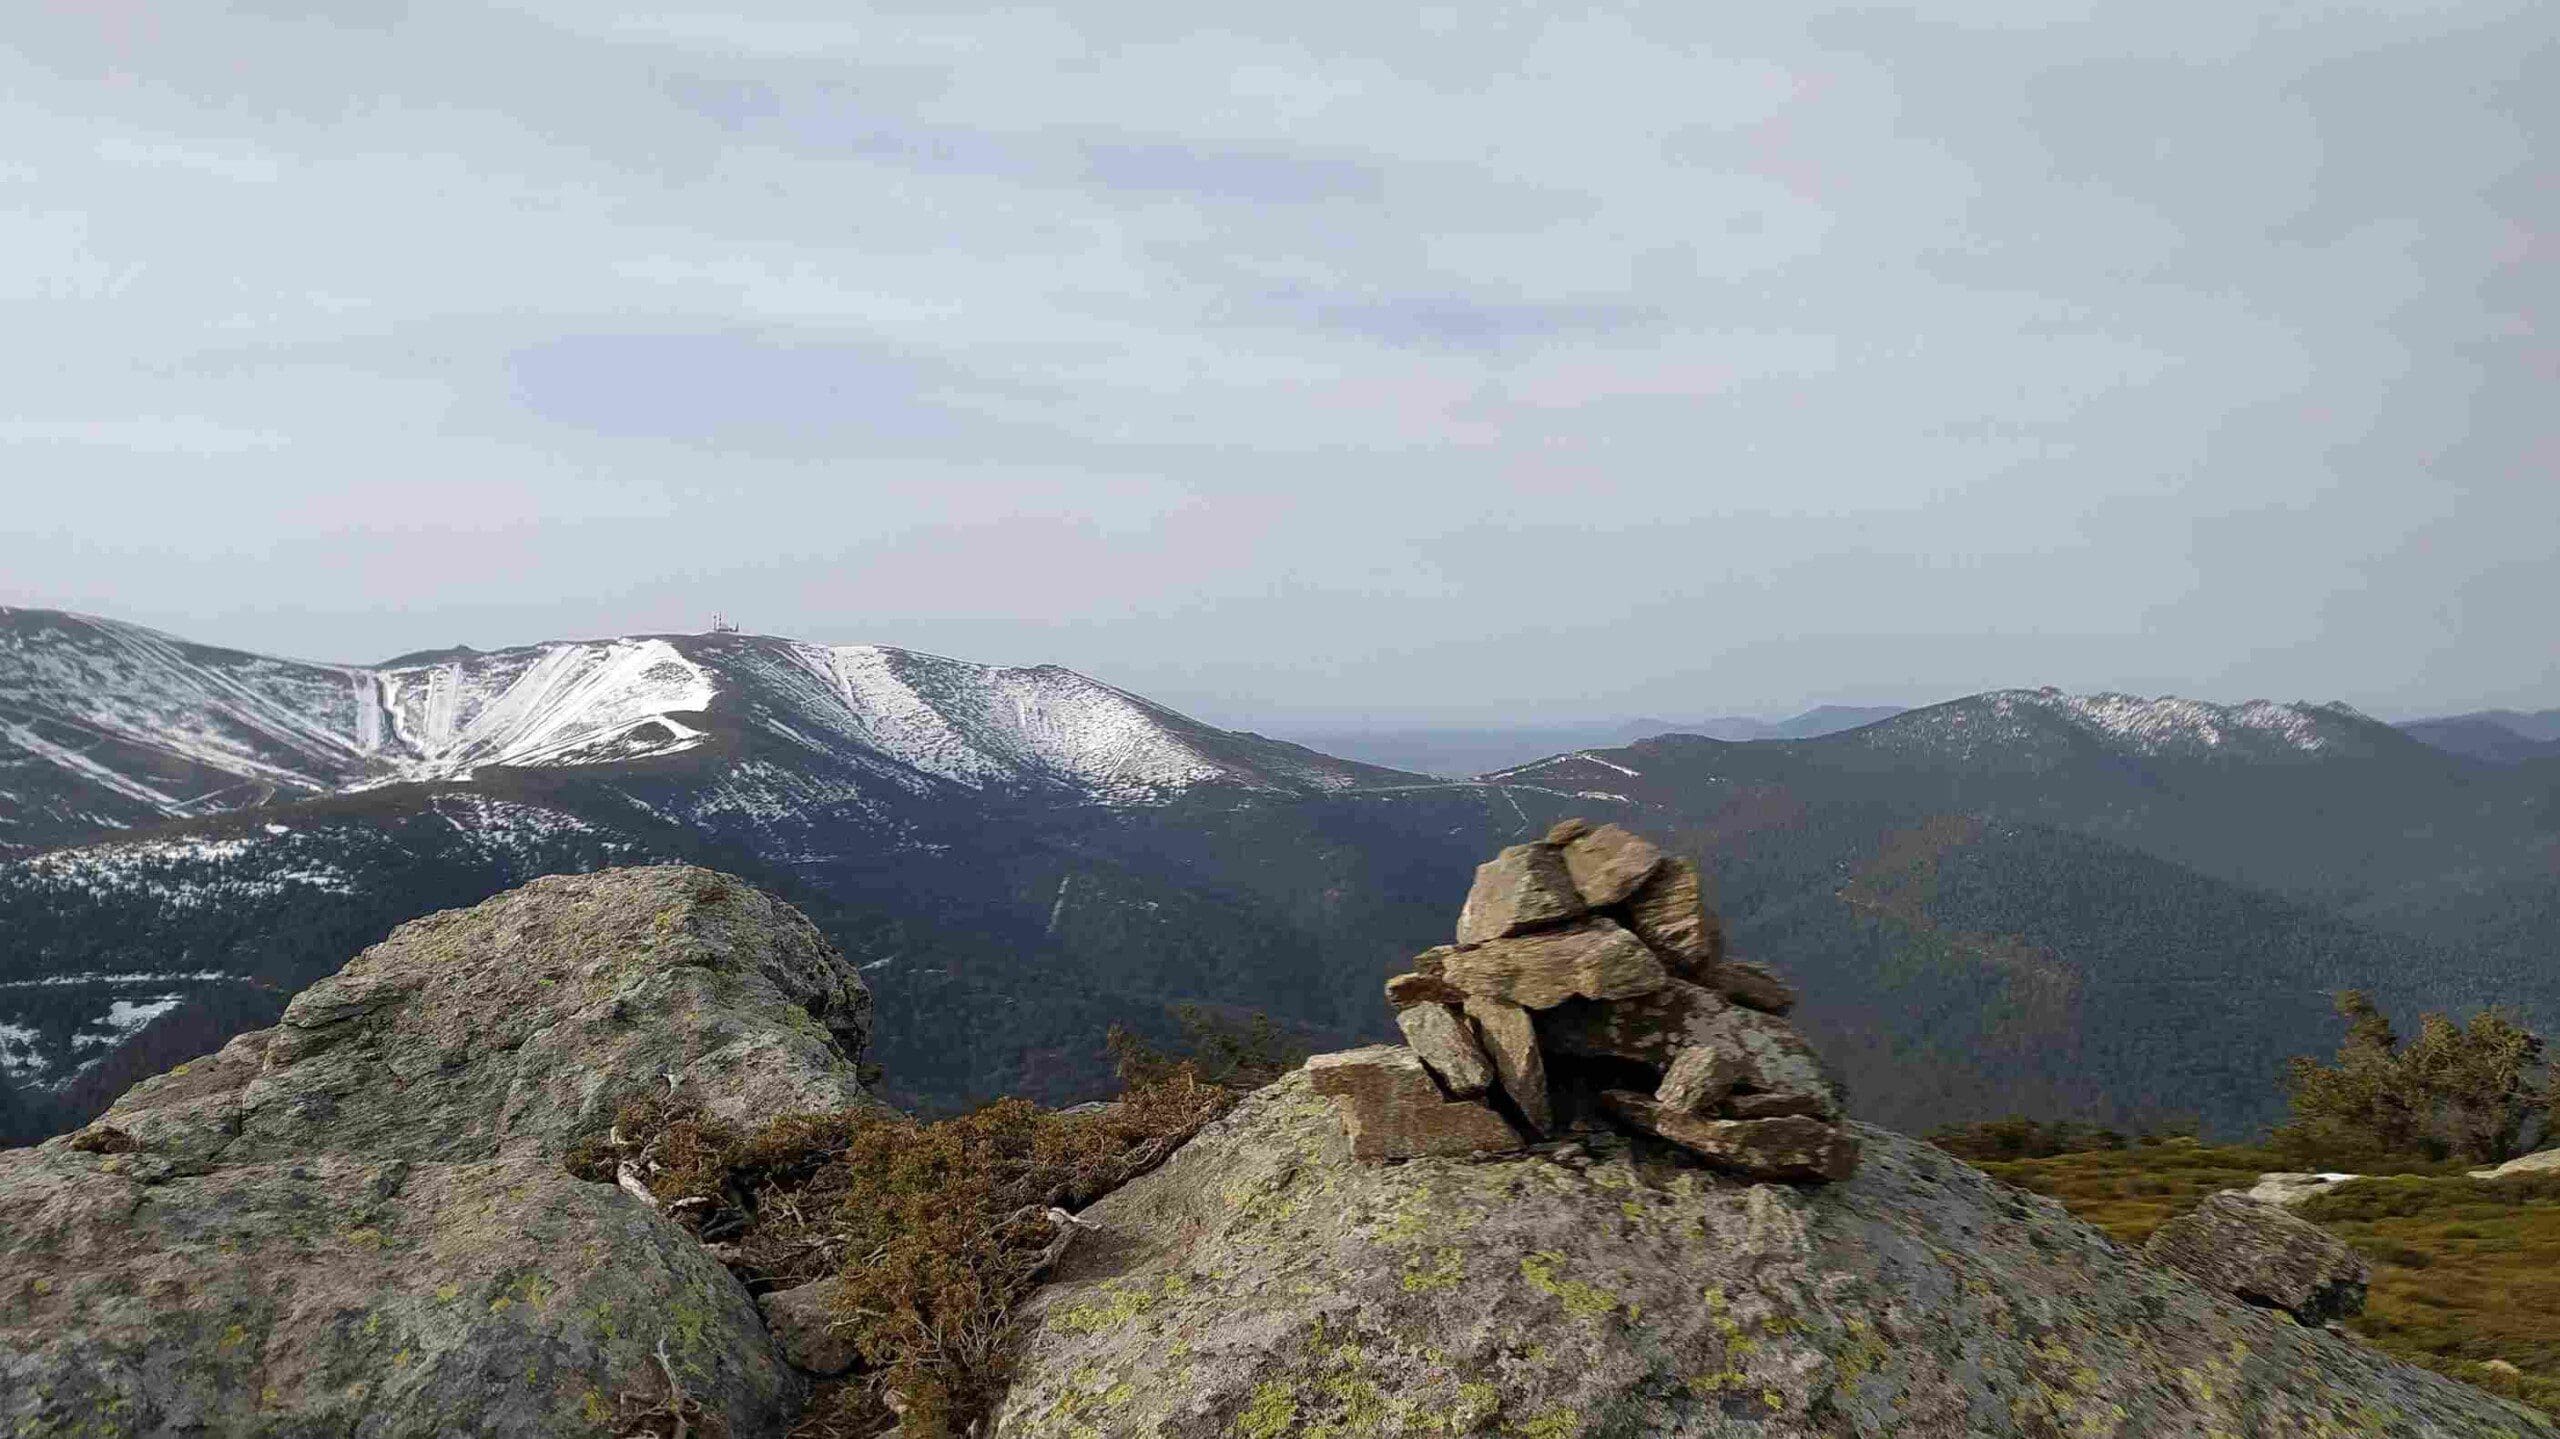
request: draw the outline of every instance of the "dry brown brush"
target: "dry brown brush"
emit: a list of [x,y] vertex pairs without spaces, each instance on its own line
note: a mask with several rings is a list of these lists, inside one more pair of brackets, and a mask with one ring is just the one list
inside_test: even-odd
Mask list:
[[1236,1090],[1204,1081],[1186,1063],[1148,1067],[1115,1103],[1072,1112],[1047,1111],[1021,1098],[1001,1100],[957,1117],[930,1122],[879,1108],[783,1117],[751,1130],[714,1121],[686,1101],[652,1096],[624,1105],[610,1134],[571,1155],[571,1170],[589,1179],[634,1185],[707,1242],[755,1288],[766,1291],[834,1277],[836,1324],[861,1357],[856,1378],[828,1387],[798,1432],[806,1439],[875,1434],[896,1418],[903,1439],[966,1435],[998,1392],[1013,1313],[1076,1236],[1076,1211],[1149,1169],[1234,1102]]

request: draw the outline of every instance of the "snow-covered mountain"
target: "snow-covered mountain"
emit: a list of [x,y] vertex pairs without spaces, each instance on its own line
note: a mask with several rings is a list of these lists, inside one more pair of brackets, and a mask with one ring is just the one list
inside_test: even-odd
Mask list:
[[405,782],[469,779],[487,769],[554,769],[666,759],[702,750],[867,776],[914,793],[942,786],[1113,805],[1147,804],[1209,784],[1297,793],[1403,781],[1406,776],[1207,726],[1064,668],[1001,668],[881,646],[830,646],[741,634],[647,636],[410,656],[375,666],[315,664],[198,645],[134,625],[54,611],[0,608],[0,845],[28,847],[79,834]]
[[2094,750],[2132,758],[2209,759],[2256,762],[2368,756],[2397,741],[2391,728],[2341,703],[2275,703],[2260,699],[2229,705],[2170,696],[2147,698],[2121,693],[2078,695],[2047,688],[1992,691],[1913,711],[1839,735],[1835,742],[1859,744],[1882,753],[1932,756],[1942,760],[2003,759],[2013,762],[2056,762]]

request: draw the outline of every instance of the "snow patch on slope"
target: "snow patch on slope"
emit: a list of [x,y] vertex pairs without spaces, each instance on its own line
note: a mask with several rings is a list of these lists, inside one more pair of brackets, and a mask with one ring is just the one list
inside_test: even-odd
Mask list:
[[2118,753],[2154,757],[2319,755],[2338,751],[2361,717],[2342,705],[2281,704],[2258,700],[2227,706],[2173,696],[2146,698],[2120,693],[2073,695],[2048,689],[1996,691],[1921,710],[1849,734],[1862,744],[1895,751],[1929,750],[1960,757],[1994,750],[2029,756],[2058,756],[2063,735],[2078,734]]
[[467,776],[475,765],[556,766],[591,764],[682,752],[703,742],[705,733],[671,716],[705,711],[719,692],[707,673],[662,639],[569,644],[379,672],[378,678],[391,729],[412,758],[378,782]]
[[975,789],[1041,779],[1067,784],[1100,799],[1134,798],[1226,777],[1227,769],[1176,735],[1165,713],[1127,693],[1058,667],[1000,668],[878,646],[793,646],[794,653],[812,670],[827,677],[842,698],[852,733],[865,744],[909,767]]

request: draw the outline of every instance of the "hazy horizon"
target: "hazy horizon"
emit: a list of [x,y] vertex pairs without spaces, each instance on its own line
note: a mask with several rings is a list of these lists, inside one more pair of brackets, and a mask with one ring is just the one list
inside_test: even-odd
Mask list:
[[17,342],[0,351],[0,602],[77,609],[257,652],[361,663],[420,649],[701,628],[716,609],[759,631],[1075,669],[1223,724],[1675,722],[2033,687],[2349,703],[2383,718],[2560,706],[2560,349],[2551,338],[2560,170],[2560,8],[2542,4],[1937,4],[1918,14],[1834,2],[1748,12],[1642,2],[1609,14],[1322,4],[1218,19],[1103,3],[1060,14],[773,1],[728,14],[559,4],[138,0],[21,9],[0,46],[0,321]]

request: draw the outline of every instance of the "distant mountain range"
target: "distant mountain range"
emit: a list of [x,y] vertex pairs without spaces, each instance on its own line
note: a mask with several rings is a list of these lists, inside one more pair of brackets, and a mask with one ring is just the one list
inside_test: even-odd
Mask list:
[[1064,1100],[1103,1084],[1098,1038],[1116,1020],[1164,1031],[1172,1002],[1267,1010],[1316,1044],[1388,1034],[1378,983],[1444,931],[1475,863],[1570,812],[1629,823],[1707,864],[1739,951],[1774,961],[1806,987],[1805,1026],[1845,1070],[1868,1117],[1904,1126],[2014,1111],[2137,1122],[2187,1112],[2229,1129],[2271,1118],[2282,1058],[2334,1045],[2325,992],[2361,983],[2404,1010],[2506,1000],[2560,1018],[2560,761],[2493,762],[2445,751],[2342,707],[1997,691],[1856,724],[1865,711],[1800,717],[1811,738],[1593,740],[1474,779],[1446,779],[1206,725],[1065,669],[1004,669],[899,650],[730,634],[636,636],[333,667],[267,659],[55,611],[0,610],[0,1141],[72,1124],[128,1083],[273,1018],[286,997],[401,921],[552,872],[677,858],[736,870],[798,902],[858,961],[880,997],[879,1050],[893,1098],[933,1106],[1015,1091]]
[[1372,725],[1333,724],[1288,729],[1287,738],[1320,750],[1402,770],[1448,778],[1467,778],[1566,751],[1612,746],[1667,733],[1691,733],[1732,741],[1811,738],[1876,722],[1903,712],[1904,706],[1862,707],[1825,705],[1780,721],[1728,715],[1687,724],[1650,718],[1574,724],[1483,726],[1384,723]]
[[2533,760],[2560,757],[2560,708],[2530,713],[2511,711],[2491,711],[2406,722],[2398,726],[2405,732],[2437,748],[2495,764],[2522,764]]

